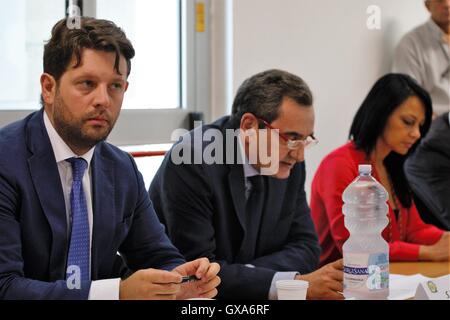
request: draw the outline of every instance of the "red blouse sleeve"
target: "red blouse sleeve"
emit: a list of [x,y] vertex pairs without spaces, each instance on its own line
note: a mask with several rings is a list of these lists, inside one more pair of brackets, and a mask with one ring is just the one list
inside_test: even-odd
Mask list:
[[443,235],[444,231],[436,227],[436,226],[424,223],[419,214],[415,205],[413,204],[408,212],[408,219],[406,229],[406,241],[408,242],[425,245],[432,245],[436,243]]
[[349,236],[349,233],[344,224],[344,216],[342,212],[342,208],[343,204],[342,195],[347,186],[357,177],[357,165],[354,164],[352,159],[343,155],[338,156],[334,156],[329,158],[321,164],[321,173],[316,182],[317,191],[319,194],[325,209],[330,227],[332,237],[338,249],[342,254],[342,246]]
[[419,255],[419,250],[420,244],[409,243],[402,241],[395,241],[389,243],[389,251],[390,261],[418,261]]

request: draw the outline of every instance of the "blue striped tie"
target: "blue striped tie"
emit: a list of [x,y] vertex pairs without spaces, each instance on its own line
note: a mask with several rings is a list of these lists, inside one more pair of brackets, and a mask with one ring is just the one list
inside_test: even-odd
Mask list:
[[[87,206],[82,184],[82,178],[87,167],[87,162],[82,158],[71,158],[66,160],[72,165],[73,180],[70,198],[72,221],[72,227],[68,257],[67,268],[79,267],[81,278],[81,282],[90,281],[90,236]],[[71,275],[67,274],[66,278]]]

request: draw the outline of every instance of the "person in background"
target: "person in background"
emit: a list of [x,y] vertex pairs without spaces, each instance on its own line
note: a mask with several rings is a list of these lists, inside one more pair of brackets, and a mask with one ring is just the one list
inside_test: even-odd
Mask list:
[[[105,142],[119,115],[135,50],[124,32],[111,21],[82,17],[79,26],[74,28],[64,18],[53,27],[51,38],[44,48],[44,73],[40,76],[42,109],[0,130],[0,278],[0,299],[180,299],[194,297],[214,297],[217,293],[219,265],[202,258],[188,263],[166,236],[153,208],[145,188],[142,177],[130,155]],[[196,276],[200,281],[182,284],[182,276]],[[123,269],[122,258],[126,265]]]
[[392,72],[408,74],[418,81],[420,85],[430,93],[435,117],[447,112],[450,105],[450,52],[449,48],[450,44],[450,0],[425,0],[425,5],[431,16],[428,22],[416,28],[404,36],[397,47],[394,58],[393,67]]
[[345,189],[358,175],[358,164],[372,164],[373,176],[382,184],[389,194],[389,224],[381,234],[389,244],[391,261],[416,261],[420,260],[445,261],[450,257],[450,239],[449,232],[445,232],[434,226],[425,224],[421,219],[414,204],[410,188],[403,169],[404,163],[428,131],[432,120],[431,100],[428,93],[413,79],[407,75],[397,74],[387,74],[377,81],[365,99],[354,117],[349,136],[350,141],[332,152],[323,159],[313,179],[311,193],[311,212],[322,248],[321,265],[342,257],[342,246],[350,235],[344,224],[342,193]]
[[[342,259],[316,270],[319,261],[320,249],[304,191],[305,175],[304,151],[316,143],[313,135],[314,123],[314,114],[312,93],[306,83],[296,75],[280,70],[268,70],[250,77],[240,86],[234,101],[231,116],[226,116],[209,125],[198,127],[189,133],[169,151],[151,184],[149,192],[160,220],[166,225],[169,236],[174,243],[188,259],[205,256],[221,265],[220,276],[222,280],[217,298],[230,299],[277,299],[275,283],[279,279],[300,279],[309,281],[307,299],[342,299]],[[177,156],[182,151],[184,155],[204,155],[216,144],[224,146],[223,151],[216,151],[216,161],[191,161],[178,161]],[[194,140],[213,133],[219,136],[215,139]],[[269,164],[273,171],[264,172]],[[265,133],[271,133],[267,139],[264,144]],[[273,157],[267,159],[263,156],[269,154]],[[273,144],[280,146],[272,151]]]
[[450,124],[449,113],[447,112],[433,121],[430,131],[417,148],[415,152],[408,158],[405,164],[405,172],[410,185],[414,193],[417,206],[422,217],[428,223],[433,224],[445,230],[450,231]]

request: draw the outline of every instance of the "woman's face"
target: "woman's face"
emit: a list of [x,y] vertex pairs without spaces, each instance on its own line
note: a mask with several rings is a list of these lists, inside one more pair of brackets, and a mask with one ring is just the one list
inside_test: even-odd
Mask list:
[[425,108],[421,100],[416,96],[412,96],[407,99],[398,107],[397,107],[389,117],[383,133],[380,138],[385,145],[393,151],[402,155],[406,155],[409,150],[421,136],[420,127],[425,123]]

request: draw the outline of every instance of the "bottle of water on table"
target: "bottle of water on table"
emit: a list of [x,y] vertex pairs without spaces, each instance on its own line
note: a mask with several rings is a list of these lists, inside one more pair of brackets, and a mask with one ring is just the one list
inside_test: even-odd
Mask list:
[[371,300],[387,299],[389,292],[389,247],[387,242],[382,238],[381,233],[388,223],[387,215],[388,211],[388,194],[382,185],[371,176],[372,165],[359,165],[359,175],[345,190],[342,197],[344,202],[343,209],[345,227],[350,231],[350,236],[343,246],[344,274],[344,297],[349,298]]

